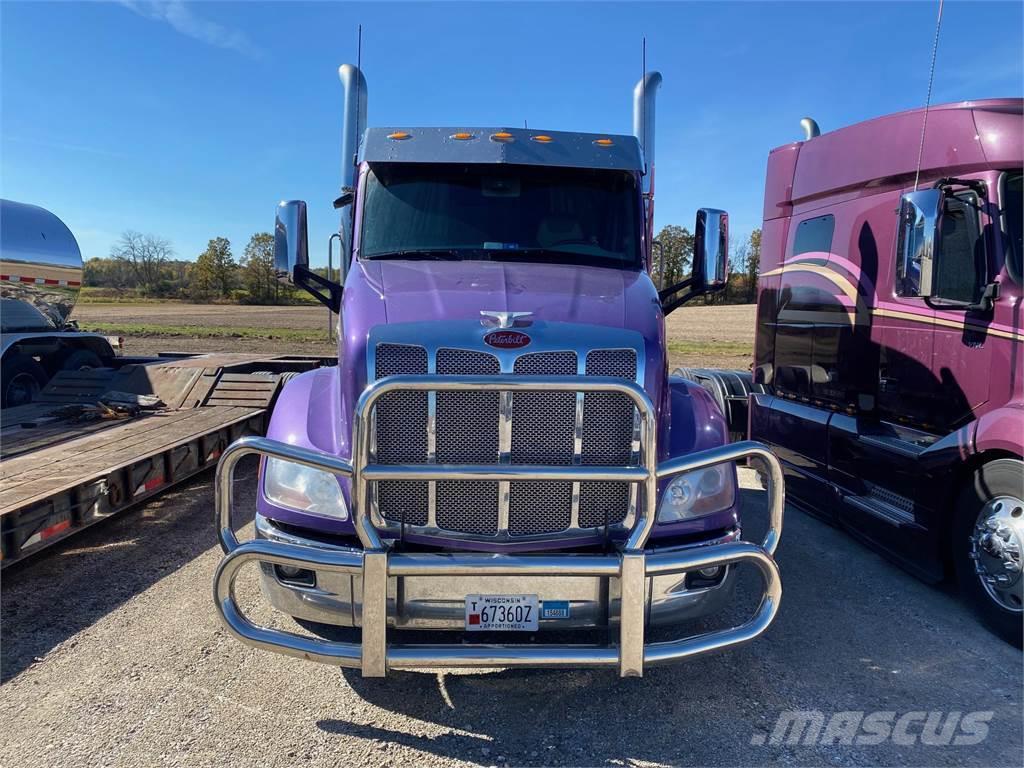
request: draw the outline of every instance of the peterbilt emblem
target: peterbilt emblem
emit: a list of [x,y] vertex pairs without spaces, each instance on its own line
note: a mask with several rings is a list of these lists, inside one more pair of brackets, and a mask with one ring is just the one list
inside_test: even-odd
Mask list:
[[513,349],[525,347],[531,342],[530,336],[522,332],[507,330],[499,330],[487,334],[483,339],[484,343],[490,346],[502,349]]
[[480,310],[481,319],[481,323],[484,327],[504,329],[529,326],[532,322],[532,312],[526,311],[513,312],[511,311],[494,311]]

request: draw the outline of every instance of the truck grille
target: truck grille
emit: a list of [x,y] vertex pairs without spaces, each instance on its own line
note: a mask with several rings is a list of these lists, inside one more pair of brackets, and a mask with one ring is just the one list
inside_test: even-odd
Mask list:
[[[396,392],[383,396],[376,406],[373,448],[377,462],[384,464],[456,463],[625,466],[635,462],[635,406],[624,394],[548,392],[454,392],[428,393]],[[554,534],[573,528],[598,528],[623,522],[629,513],[634,496],[629,483],[599,481],[581,482],[520,480],[502,483],[491,481],[439,481],[433,484],[421,481],[382,481],[372,484],[378,514],[391,522],[487,537],[506,533],[513,537]],[[381,343],[375,349],[375,378],[399,374],[428,374],[428,351],[416,345]],[[497,356],[474,350],[438,348],[433,368],[438,375],[499,375],[502,371]],[[519,354],[508,373],[527,376],[578,375],[581,366],[573,350]],[[637,380],[637,356],[633,348],[589,351],[582,365],[587,376],[611,376]],[[502,398],[511,414],[511,422],[502,425]],[[430,413],[435,413],[433,435],[429,431]],[[581,422],[577,441],[577,419]]]

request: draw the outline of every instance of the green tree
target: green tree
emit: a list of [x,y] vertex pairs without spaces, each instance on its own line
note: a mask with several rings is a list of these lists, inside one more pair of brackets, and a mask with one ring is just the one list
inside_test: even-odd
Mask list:
[[653,250],[653,258],[654,262],[652,271],[655,284],[660,288],[668,287],[682,280],[689,273],[693,255],[694,237],[687,228],[671,224],[662,228],[655,239],[656,246]]
[[761,242],[762,230],[759,228],[753,230],[750,234],[745,266],[747,278],[748,302],[753,303],[756,299],[757,284],[759,272],[761,256]]
[[221,236],[210,240],[207,248],[198,258],[191,274],[191,292],[195,298],[207,298],[214,296],[225,298],[229,297],[235,281],[237,266],[233,257],[229,240]]
[[241,264],[243,282],[253,303],[266,304],[275,302],[279,294],[274,262],[274,237],[271,233],[262,232],[253,235],[246,247]]

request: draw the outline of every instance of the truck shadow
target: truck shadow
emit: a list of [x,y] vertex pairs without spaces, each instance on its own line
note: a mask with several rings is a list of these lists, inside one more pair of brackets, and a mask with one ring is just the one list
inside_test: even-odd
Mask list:
[[[993,709],[991,691],[949,691],[948,700],[935,700],[940,678],[961,666],[966,674],[978,647],[1010,664],[1020,657],[978,625],[952,595],[919,582],[833,527],[789,508],[779,556],[785,595],[776,622],[762,638],[747,646],[673,666],[647,669],[644,679],[620,679],[613,670],[501,670],[470,672],[397,672],[384,679],[363,679],[357,670],[342,670],[345,681],[363,700],[386,713],[396,713],[424,724],[402,731],[388,726],[391,717],[379,713],[354,724],[343,712],[315,723],[325,733],[399,745],[430,754],[488,764],[533,765],[595,765],[640,760],[671,764],[762,764],[783,759],[818,764],[832,761],[844,750],[857,763],[855,748],[763,744],[781,713],[790,710],[854,711],[879,708],[873,697],[885,692],[885,709]],[[741,622],[752,613],[759,579],[752,573],[741,576],[737,604],[697,629],[701,631]],[[764,529],[764,491],[743,491],[747,538],[758,541]],[[905,747],[907,763],[928,764],[940,755],[919,745]],[[1021,735],[1010,727],[1013,712],[1007,712],[1007,739],[1017,742]],[[986,761],[982,753],[972,753],[965,762]],[[824,679],[836,681],[827,691],[820,685]],[[959,644],[948,643],[954,633],[962,638]]]
[[[204,471],[179,487],[103,521],[3,571],[0,595],[0,625],[2,629],[2,654],[0,658],[0,682],[5,682],[23,671],[50,650],[210,549],[216,540],[212,508],[213,471]],[[239,503],[253,505],[255,460],[245,460],[236,477]]]

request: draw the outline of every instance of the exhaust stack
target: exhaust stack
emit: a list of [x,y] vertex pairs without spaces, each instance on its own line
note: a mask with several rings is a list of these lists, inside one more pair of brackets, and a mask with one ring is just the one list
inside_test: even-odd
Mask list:
[[644,155],[645,169],[643,188],[645,195],[651,195],[653,191],[655,160],[655,107],[657,91],[662,82],[662,75],[656,71],[646,72],[642,79],[638,81],[634,89],[633,104],[633,133],[638,140]]
[[805,117],[801,119],[800,124],[804,131],[805,135],[805,141],[820,136],[820,130],[818,125],[814,119],[809,117]]
[[341,182],[342,192],[350,191],[354,185],[357,152],[360,138],[359,132],[366,129],[367,103],[367,89],[365,77],[358,68],[350,64],[344,64],[339,67],[338,73],[344,89],[343,106],[343,123],[341,153]]
[[657,91],[662,81],[662,75],[657,70],[646,73],[635,86],[633,97],[633,134],[638,139],[644,159],[645,171],[642,180],[642,190],[645,203],[645,235],[647,258],[649,264],[653,239],[655,155],[655,107]]

